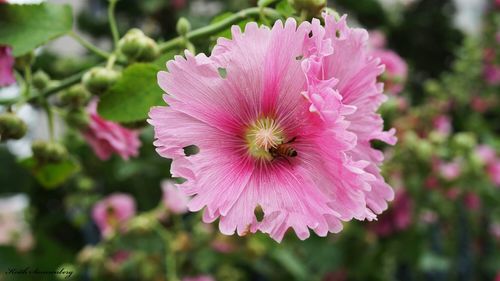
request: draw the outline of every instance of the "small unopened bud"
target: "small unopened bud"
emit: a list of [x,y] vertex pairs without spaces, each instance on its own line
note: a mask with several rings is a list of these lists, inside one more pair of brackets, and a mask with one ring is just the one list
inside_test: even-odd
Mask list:
[[158,57],[159,53],[159,49],[157,43],[152,39],[146,36],[141,30],[137,29],[131,29],[119,42],[118,47],[121,53],[125,55],[129,61],[151,61]]
[[176,27],[176,30],[179,35],[184,36],[191,30],[191,25],[189,21],[186,18],[182,17],[178,20]]
[[83,129],[87,127],[90,121],[90,118],[88,114],[85,110],[81,108],[76,108],[78,109],[74,109],[67,112],[65,118],[66,123],[70,126],[79,129]]
[[32,143],[32,147],[33,157],[40,163],[53,163],[53,164],[62,162],[63,160],[67,158],[68,154],[66,148],[62,145],[58,143],[38,140]]
[[87,103],[90,98],[91,94],[85,88],[82,84],[78,84],[78,85],[73,86],[67,90],[62,92],[58,95],[59,104],[62,106],[73,108],[78,108],[83,106]]
[[322,9],[326,7],[326,0],[288,0],[290,4],[296,11],[301,12],[305,11],[308,17],[313,17],[319,15]]
[[24,121],[16,115],[12,113],[4,113],[0,115],[0,141],[3,141],[11,139],[19,139],[23,137],[26,133],[27,127]]
[[84,74],[82,80],[83,84],[87,90],[91,93],[96,95],[100,95],[107,91],[116,81],[120,78],[121,74],[120,72],[102,67],[94,67]]
[[44,90],[48,85],[50,81],[50,77],[43,71],[39,70],[34,74],[32,82],[34,87],[39,90]]

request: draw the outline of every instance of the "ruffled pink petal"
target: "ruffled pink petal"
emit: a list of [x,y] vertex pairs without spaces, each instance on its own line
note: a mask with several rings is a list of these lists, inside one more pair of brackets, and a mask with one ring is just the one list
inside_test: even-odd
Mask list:
[[87,129],[82,132],[85,139],[93,149],[97,156],[102,160],[106,160],[110,158],[113,153],[120,155],[123,159],[127,160],[132,156],[137,156],[139,153],[139,148],[141,144],[139,138],[139,133],[135,131],[125,128],[116,123],[105,120],[97,114],[97,99],[90,102],[87,108],[90,118],[90,122]]

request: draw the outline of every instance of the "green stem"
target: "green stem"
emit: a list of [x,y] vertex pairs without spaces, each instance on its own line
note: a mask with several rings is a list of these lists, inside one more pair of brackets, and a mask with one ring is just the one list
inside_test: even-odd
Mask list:
[[23,93],[23,97],[27,97],[30,95],[31,89],[32,79],[31,66],[28,65],[24,67],[24,79],[25,83],[24,84],[25,87]]
[[87,49],[97,55],[106,59],[111,55],[104,51],[103,51],[85,39],[73,31],[72,31],[68,34]]
[[46,98],[59,91],[78,83],[81,79],[83,75],[86,71],[78,73],[60,81],[57,85],[50,87],[45,90],[38,95],[33,96],[29,95],[20,99],[19,98],[5,99],[0,99],[0,105],[11,105],[17,103],[21,104],[26,102],[30,102],[36,98]]
[[115,9],[117,1],[118,0],[109,0],[110,3],[108,9],[108,18],[112,35],[115,48],[117,46],[119,39],[119,34],[115,17]]
[[167,280],[172,281],[180,281],[177,275],[176,264],[176,259],[174,250],[172,247],[173,242],[173,238],[169,232],[165,230],[161,224],[157,223],[155,225],[155,229],[160,236],[163,240],[165,251],[165,265]]
[[54,130],[54,120],[52,111],[49,104],[47,100],[44,100],[43,105],[45,111],[46,111],[49,128],[49,132],[50,140],[53,141],[54,141],[55,137]]
[[[238,23],[247,18],[253,17],[254,18],[263,15],[274,20],[278,19],[282,16],[275,10],[270,8],[264,8],[254,7],[252,8],[244,9],[219,22],[188,32],[184,37],[190,41],[199,39],[208,36],[216,34],[224,30],[233,25]],[[182,36],[180,36],[160,44],[160,51],[163,53],[176,48],[182,48],[184,44],[185,40]]]
[[106,64],[106,68],[108,69],[112,69],[116,61],[117,57],[116,53],[113,53],[109,58]]

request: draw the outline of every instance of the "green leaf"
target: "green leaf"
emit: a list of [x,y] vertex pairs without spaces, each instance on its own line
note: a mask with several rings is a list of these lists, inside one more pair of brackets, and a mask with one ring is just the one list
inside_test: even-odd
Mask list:
[[31,171],[36,180],[43,186],[47,188],[54,188],[62,184],[67,181],[70,177],[80,170],[80,166],[78,162],[73,158],[69,158],[61,163],[53,164],[44,164],[38,163],[36,159],[32,157],[20,160],[20,164],[26,168]]
[[276,9],[279,13],[285,17],[291,17],[296,14],[296,13],[295,9],[291,6],[288,0],[282,0],[277,4]]
[[8,45],[12,47],[14,56],[20,56],[53,39],[65,34],[71,30],[73,20],[71,7],[68,5],[58,5],[46,3],[37,5],[0,5],[0,45]]
[[149,111],[152,106],[165,104],[162,99],[163,92],[158,85],[157,80],[157,74],[162,68],[154,64],[137,63],[130,66],[125,69],[120,79],[102,96],[98,106],[98,112],[104,118],[112,121],[125,123],[145,120]]

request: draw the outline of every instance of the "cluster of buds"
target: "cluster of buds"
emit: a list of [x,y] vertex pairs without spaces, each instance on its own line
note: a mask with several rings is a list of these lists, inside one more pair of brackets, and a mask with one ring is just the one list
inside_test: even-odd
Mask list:
[[119,41],[118,46],[120,51],[129,61],[133,62],[137,61],[144,62],[152,61],[157,58],[160,52],[157,43],[152,39],[146,36],[141,30],[135,28],[128,31],[123,38]]
[[24,121],[16,115],[12,113],[4,113],[0,115],[0,141],[5,141],[10,139],[15,140],[22,138],[26,133],[27,127]]
[[33,156],[37,161],[38,163],[55,164],[63,162],[68,157],[68,153],[65,147],[59,143],[39,140],[32,143],[32,148]]

